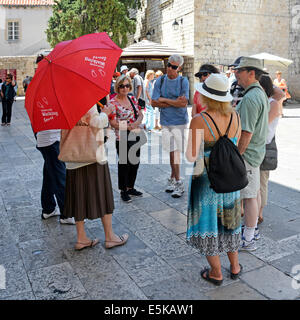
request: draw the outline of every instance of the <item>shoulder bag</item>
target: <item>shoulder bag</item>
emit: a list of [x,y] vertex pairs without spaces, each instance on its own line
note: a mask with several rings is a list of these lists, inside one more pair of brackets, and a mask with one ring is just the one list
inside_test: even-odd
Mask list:
[[103,145],[103,141],[97,141],[97,136],[98,132],[103,129],[91,127],[85,124],[78,124],[69,130],[63,129],[61,131],[60,151],[58,159],[64,162],[75,162],[84,163],[93,162],[97,162],[97,150],[102,143]]

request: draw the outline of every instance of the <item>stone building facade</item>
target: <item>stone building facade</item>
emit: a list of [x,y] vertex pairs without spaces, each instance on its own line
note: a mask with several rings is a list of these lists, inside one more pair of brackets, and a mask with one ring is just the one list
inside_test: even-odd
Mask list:
[[[18,89],[17,94],[20,95],[24,95],[24,92],[22,84],[23,81],[27,75],[33,77],[35,71],[36,65],[36,60],[37,56],[35,55],[33,56],[18,56],[14,57],[10,56],[1,56],[0,59],[0,70],[6,70],[7,73],[12,73],[16,79],[18,85]],[[6,77],[1,77],[4,78]]]
[[[212,0],[144,0],[142,9],[136,13],[137,19],[137,29],[135,34],[129,38],[131,42],[145,37],[147,33],[151,41],[162,43],[184,51],[188,57],[188,65],[184,66],[184,74],[188,76],[192,87],[195,80],[193,74],[198,71],[200,64],[209,63],[225,67],[241,55],[247,56],[263,52],[269,53],[294,60],[294,63],[287,68],[281,68],[284,78],[287,79],[292,96],[300,100],[299,71],[300,66],[299,57],[300,40],[299,36],[300,22],[300,0]],[[271,77],[275,78],[275,71],[279,68],[266,64]],[[175,31],[172,26],[176,19],[179,28]]]

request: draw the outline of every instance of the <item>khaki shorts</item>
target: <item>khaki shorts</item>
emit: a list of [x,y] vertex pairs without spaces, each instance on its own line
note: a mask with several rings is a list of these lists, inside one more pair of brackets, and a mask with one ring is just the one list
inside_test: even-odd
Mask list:
[[179,152],[184,152],[187,139],[186,138],[187,125],[185,123],[185,125],[163,126],[162,127],[162,145],[164,150],[168,152],[172,152],[176,150],[181,151]]
[[269,175],[270,171],[260,170],[260,185],[261,203],[261,207],[263,207],[267,205],[268,195],[268,185]]
[[252,199],[257,197],[258,192],[260,188],[260,171],[259,167],[253,167],[244,159],[245,164],[247,172],[247,177],[249,182],[247,186],[243,189],[240,192],[240,198],[243,199]]

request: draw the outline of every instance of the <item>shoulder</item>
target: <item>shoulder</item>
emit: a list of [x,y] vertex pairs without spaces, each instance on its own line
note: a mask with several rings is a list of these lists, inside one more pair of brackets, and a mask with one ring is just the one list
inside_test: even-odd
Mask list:
[[190,125],[190,129],[201,129],[205,128],[205,123],[203,118],[203,114],[201,113],[200,115],[199,113],[195,115],[192,119]]

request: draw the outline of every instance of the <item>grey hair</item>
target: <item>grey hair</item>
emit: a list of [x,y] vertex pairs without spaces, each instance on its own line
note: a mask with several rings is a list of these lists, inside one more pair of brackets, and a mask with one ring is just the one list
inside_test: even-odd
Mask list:
[[128,72],[130,73],[139,74],[139,73],[138,69],[134,68],[133,68]]
[[168,60],[168,62],[172,62],[172,61],[180,64],[178,65],[181,66],[182,66],[184,62],[184,60],[182,56],[177,54],[174,54],[170,56]]

